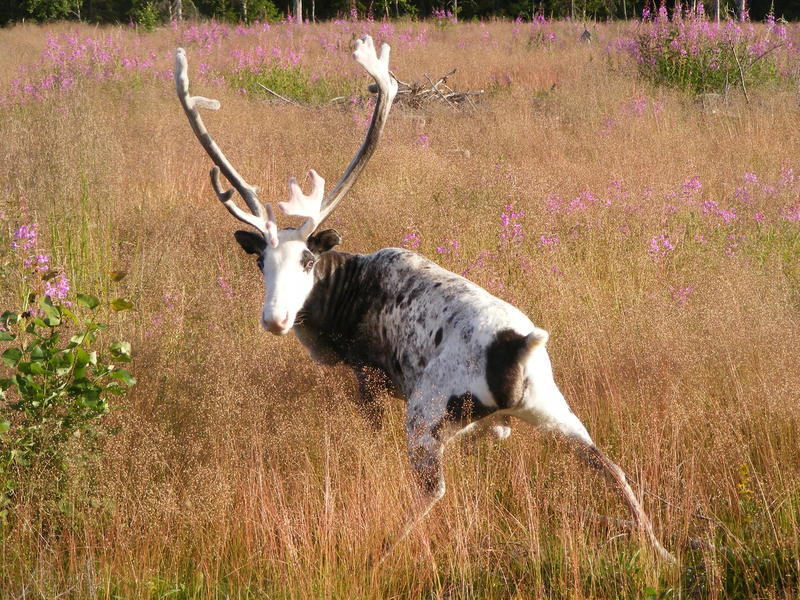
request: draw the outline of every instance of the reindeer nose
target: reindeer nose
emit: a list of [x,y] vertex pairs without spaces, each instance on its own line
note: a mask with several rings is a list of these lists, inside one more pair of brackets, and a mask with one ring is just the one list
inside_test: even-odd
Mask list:
[[282,318],[276,318],[268,320],[264,319],[263,322],[265,328],[271,333],[281,335],[286,333],[291,325],[289,313],[287,310]]

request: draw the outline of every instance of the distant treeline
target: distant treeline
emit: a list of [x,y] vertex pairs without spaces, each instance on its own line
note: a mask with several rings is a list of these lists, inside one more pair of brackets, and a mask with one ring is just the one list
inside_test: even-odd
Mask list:
[[[430,18],[436,13],[442,18],[451,18],[455,14],[459,20],[483,19],[492,17],[529,19],[540,13],[549,19],[572,17],[583,20],[629,19],[639,17],[645,7],[653,7],[653,0],[346,0],[191,0],[0,0],[0,25],[26,21],[76,20],[92,23],[135,23],[150,26],[176,18],[209,19],[232,22],[279,20],[294,12],[299,4],[305,20],[327,20],[339,17],[350,18],[354,12],[361,18],[372,17],[376,19],[406,17]],[[800,19],[800,0],[753,0],[747,3],[751,20],[764,20],[772,6],[775,18]],[[733,14],[736,6],[735,0],[719,0],[721,15]],[[705,12],[713,13],[715,0],[710,0]],[[668,8],[672,10],[673,0],[667,0]],[[700,0],[691,0],[692,6]]]

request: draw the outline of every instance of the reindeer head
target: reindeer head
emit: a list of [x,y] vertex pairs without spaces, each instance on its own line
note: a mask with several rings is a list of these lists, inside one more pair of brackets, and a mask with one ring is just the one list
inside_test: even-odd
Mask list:
[[[302,307],[314,284],[314,266],[319,255],[341,242],[340,234],[330,229],[314,234],[353,185],[376,148],[397,91],[397,83],[388,70],[390,46],[383,44],[378,55],[370,35],[356,41],[353,57],[374,79],[376,85],[370,87],[378,96],[371,123],[364,142],[331,192],[326,197],[324,192],[325,180],[310,169],[311,193],[305,196],[295,178],[289,178],[289,200],[277,204],[286,215],[306,217],[300,228],[278,229],[271,204],[261,204],[257,196],[258,189],[248,184],[229,162],[208,133],[198,112],[198,108],[219,109],[219,101],[188,94],[188,67],[185,52],[181,47],[176,52],[175,79],[178,96],[195,134],[215,165],[210,174],[213,189],[227,210],[238,219],[254,227],[256,231],[237,231],[234,236],[246,252],[257,255],[265,286],[265,299],[260,322],[271,333],[283,335],[292,328],[297,313]],[[250,212],[243,211],[231,200],[235,190],[243,198]],[[218,178],[221,172],[234,188],[224,190]]]

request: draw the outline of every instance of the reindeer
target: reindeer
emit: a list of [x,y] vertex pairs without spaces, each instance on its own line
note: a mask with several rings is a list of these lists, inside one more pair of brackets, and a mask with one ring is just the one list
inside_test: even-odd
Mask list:
[[[323,364],[344,363],[355,370],[365,407],[379,411],[371,379],[386,378],[407,402],[406,421],[408,453],[420,494],[420,506],[395,543],[399,542],[446,493],[442,465],[444,447],[455,437],[475,429],[487,430],[500,439],[509,436],[511,416],[561,437],[582,460],[605,474],[630,509],[639,531],[664,561],[675,561],[654,535],[651,523],[619,467],[596,447],[585,427],[569,407],[554,380],[546,346],[548,332],[536,327],[522,312],[473,283],[406,249],[386,248],[365,256],[333,250],[342,241],[335,229],[318,230],[359,177],[377,147],[399,85],[389,71],[390,47],[384,43],[377,54],[370,36],[356,41],[352,57],[376,82],[368,88],[378,96],[366,139],[331,192],[325,196],[323,178],[310,169],[311,193],[304,194],[295,178],[289,179],[289,200],[277,204],[284,214],[305,217],[300,227],[278,229],[271,204],[261,204],[254,189],[232,166],[207,131],[197,109],[219,109],[219,101],[189,95],[187,58],[183,49],[177,49],[175,71],[176,91],[195,135],[215,165],[210,174],[213,190],[230,213],[257,231],[236,230],[234,236],[246,253],[255,255],[266,289],[260,320],[265,329],[278,336],[293,331],[315,360]],[[242,210],[231,200],[235,189],[251,212]],[[220,184],[220,171],[234,188],[225,191]]]

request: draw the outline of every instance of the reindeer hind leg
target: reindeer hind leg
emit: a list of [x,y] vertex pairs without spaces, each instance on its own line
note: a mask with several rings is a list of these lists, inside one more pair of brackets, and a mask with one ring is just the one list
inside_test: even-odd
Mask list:
[[568,442],[573,450],[581,460],[591,467],[603,473],[608,481],[620,494],[623,500],[628,507],[635,521],[640,532],[652,546],[659,558],[669,563],[675,563],[675,558],[663,546],[655,536],[651,522],[630,486],[623,470],[592,443],[586,442],[583,438],[569,437]]

